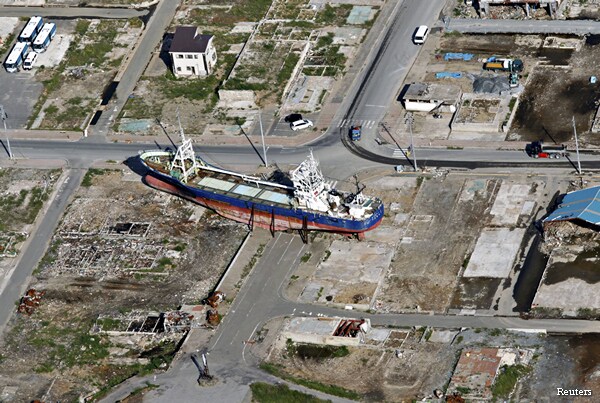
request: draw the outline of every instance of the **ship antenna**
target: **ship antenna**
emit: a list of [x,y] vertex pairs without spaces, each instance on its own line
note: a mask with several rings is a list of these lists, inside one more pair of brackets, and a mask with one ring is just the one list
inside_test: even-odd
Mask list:
[[185,183],[187,183],[190,177],[195,175],[200,165],[195,155],[191,139],[185,137],[184,131],[180,121],[179,110],[177,110],[177,117],[180,130],[181,144],[177,149],[177,151],[171,163],[171,174]]

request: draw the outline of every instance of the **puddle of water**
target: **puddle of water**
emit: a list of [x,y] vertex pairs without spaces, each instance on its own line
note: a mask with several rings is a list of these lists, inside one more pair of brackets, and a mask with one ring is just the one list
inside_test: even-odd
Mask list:
[[584,335],[577,336],[569,338],[569,346],[576,351],[577,361],[580,368],[581,380],[585,379],[587,375],[595,371],[600,363],[600,334],[586,334]]
[[535,238],[527,254],[525,261],[521,267],[519,275],[513,291],[513,296],[517,304],[512,312],[525,312],[529,311],[549,258],[548,256],[540,252],[539,245],[541,237],[539,233],[535,233]]
[[600,35],[590,35],[586,37],[585,45],[592,46],[599,45],[600,43]]
[[600,260],[600,248],[594,249],[580,253],[573,262],[558,262],[551,265],[548,269],[548,273],[544,281],[544,284],[550,285],[562,282],[570,278],[575,278],[580,279],[589,284],[594,284],[600,282]]

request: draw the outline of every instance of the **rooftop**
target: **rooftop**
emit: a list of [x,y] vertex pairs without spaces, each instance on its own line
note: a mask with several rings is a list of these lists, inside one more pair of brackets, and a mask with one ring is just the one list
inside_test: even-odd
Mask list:
[[403,97],[404,99],[428,101],[432,100],[450,102],[454,102],[461,96],[461,90],[459,86],[444,85],[433,83],[416,82],[409,84],[407,89]]
[[543,220],[544,223],[551,222],[572,220],[579,219],[595,225],[600,224],[600,186],[597,186],[567,193],[558,206],[550,215]]
[[175,32],[169,51],[172,52],[196,52],[203,53],[205,52],[212,37],[212,35],[202,35],[198,34],[197,27],[191,26],[177,26]]

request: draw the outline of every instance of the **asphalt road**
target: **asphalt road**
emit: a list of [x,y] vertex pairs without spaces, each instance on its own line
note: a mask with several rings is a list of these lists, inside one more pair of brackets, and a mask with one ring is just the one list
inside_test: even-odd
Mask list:
[[435,19],[441,11],[445,2],[441,0],[431,0],[427,1],[415,0],[404,0],[401,5],[394,20],[389,27],[358,89],[358,93],[348,111],[346,117],[348,121],[361,120],[380,122],[383,118],[389,106],[398,94],[401,86],[421,47],[412,43],[412,36],[416,28],[420,25],[432,25]]
[[447,25],[447,30],[458,31],[464,33],[476,33],[480,34],[489,33],[511,33],[534,34],[569,34],[573,35],[600,34],[600,22],[591,20],[511,20],[489,19],[451,19]]
[[181,0],[171,0],[167,1],[161,1],[153,14],[150,18],[142,37],[128,63],[123,74],[121,76],[115,94],[96,124],[88,129],[90,134],[105,136],[116,118],[125,104],[130,94],[132,94],[137,83],[143,72],[150,61],[153,52],[161,40],[173,18]]
[[7,276],[0,286],[0,334],[2,333],[6,324],[15,310],[15,303],[24,293],[28,282],[28,278],[32,273],[38,262],[42,257],[63,213],[68,205],[71,196],[79,186],[86,170],[75,167],[66,171],[64,181],[59,185],[54,198],[44,213],[41,221],[38,226],[32,233],[32,237],[26,247],[26,253],[22,253],[12,274]]
[[248,391],[247,385],[253,381],[273,381],[271,375],[255,370],[259,360],[251,353],[254,345],[245,343],[253,339],[266,321],[272,318],[287,316],[330,316],[370,318],[373,325],[383,326],[392,325],[401,327],[430,326],[441,328],[459,328],[464,327],[510,329],[526,331],[546,331],[550,333],[600,333],[600,322],[576,320],[525,320],[515,317],[465,316],[415,314],[369,314],[317,305],[296,303],[285,298],[283,292],[306,249],[299,236],[279,232],[267,245],[262,256],[240,290],[229,312],[207,346],[202,344],[194,345],[194,338],[189,339],[187,348],[208,352],[211,374],[219,379],[219,383],[212,387],[199,388],[195,381],[199,373],[187,356],[176,362],[168,372],[156,377],[136,378],[122,385],[105,398],[103,402],[112,402],[126,396],[146,381],[161,385],[158,390],[150,392],[147,396],[148,400],[160,402],[181,401],[192,401],[201,390],[201,401],[215,401],[242,402]]
[[148,14],[149,10],[141,10],[130,8],[104,8],[82,7],[14,7],[12,6],[8,7],[0,6],[0,17],[29,17],[38,15],[43,17],[66,18],[93,18],[114,19],[139,17]]

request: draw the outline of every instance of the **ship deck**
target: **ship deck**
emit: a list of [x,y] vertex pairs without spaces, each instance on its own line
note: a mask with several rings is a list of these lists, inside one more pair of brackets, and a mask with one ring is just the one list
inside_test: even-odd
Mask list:
[[[290,208],[294,206],[294,198],[290,191],[286,189],[262,183],[256,183],[251,181],[245,180],[240,176],[200,168],[198,174],[189,179],[188,186],[208,191],[233,197],[242,200],[249,200],[257,201],[257,199],[263,203],[276,204],[282,207]],[[167,175],[170,174],[165,164],[149,161],[145,161],[147,165]]]
[[[286,208],[300,208],[291,190],[275,186],[271,186],[264,182],[259,183],[248,180],[240,176],[224,172],[214,171],[200,167],[198,174],[190,178],[187,185],[196,188],[236,198],[240,200],[258,202],[266,204],[275,205]],[[171,175],[167,167],[169,162],[166,157],[160,156],[159,161],[145,160],[145,163],[150,167],[166,175]],[[362,207],[371,208],[373,212],[377,210],[381,204],[381,200],[374,198],[366,197]],[[336,213],[341,217],[347,216],[346,212],[340,210]]]

